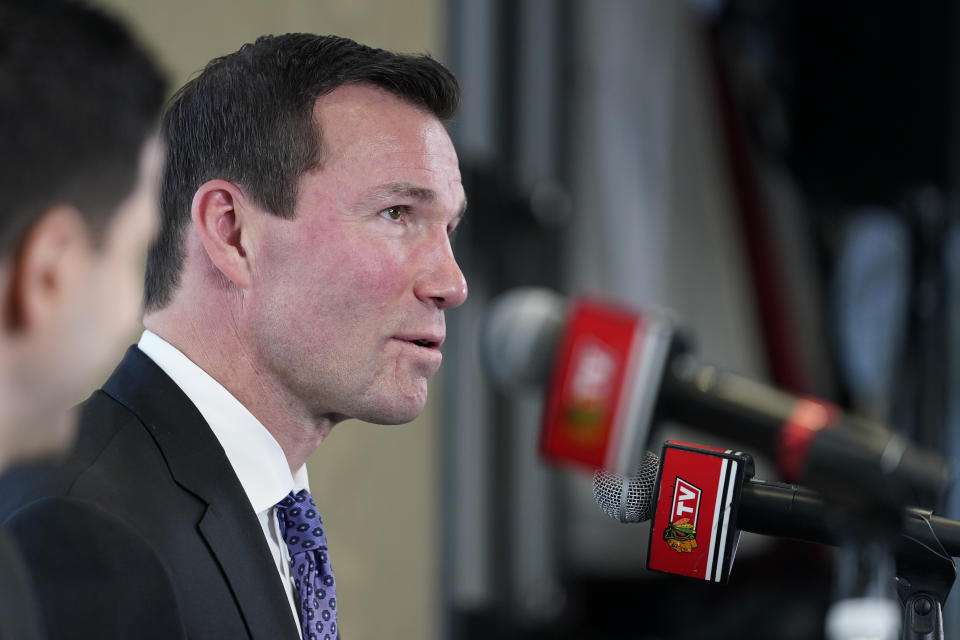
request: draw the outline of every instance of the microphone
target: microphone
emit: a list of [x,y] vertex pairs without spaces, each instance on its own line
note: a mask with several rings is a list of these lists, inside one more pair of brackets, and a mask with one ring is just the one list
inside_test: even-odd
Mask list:
[[507,390],[547,383],[540,443],[541,454],[548,460],[613,471],[621,475],[640,467],[651,424],[666,418],[749,445],[774,459],[784,480],[809,486],[855,510],[936,504],[953,480],[951,466],[941,455],[914,445],[879,423],[846,414],[837,406],[813,397],[798,397],[697,361],[669,312],[662,311],[639,312],[593,298],[578,298],[568,305],[562,297],[547,289],[513,289],[493,302],[481,334],[481,354],[489,375],[498,386]]
[[[690,495],[689,490],[676,479],[692,478],[712,459],[739,459],[748,465],[737,492],[731,492],[725,503],[713,510],[704,508],[715,504],[716,497],[723,489],[722,483],[700,482],[699,513],[683,511],[678,516],[687,516],[697,544],[692,553],[713,541],[703,533],[716,530],[725,508],[731,512],[734,527],[729,530],[746,531],[763,535],[836,546],[848,540],[877,532],[862,532],[856,535],[842,530],[840,523],[845,522],[818,493],[798,485],[760,480],[750,477],[749,456],[740,453],[669,441],[664,447],[664,459],[676,458],[665,473],[655,453],[646,450],[643,464],[629,477],[601,470],[594,473],[593,492],[598,506],[610,517],[622,523],[636,523],[663,520],[651,528],[651,545],[647,566],[654,570],[664,570],[657,567],[657,556],[670,554],[665,548],[655,546],[658,531],[670,527],[670,517],[676,512],[675,503]],[[960,521],[943,518],[921,508],[905,508],[898,536],[902,545],[914,543],[942,551],[949,556],[960,557]],[[665,572],[712,579],[695,571],[669,570]],[[689,565],[708,565],[705,561],[692,554]],[[729,556],[732,563],[735,542]]]

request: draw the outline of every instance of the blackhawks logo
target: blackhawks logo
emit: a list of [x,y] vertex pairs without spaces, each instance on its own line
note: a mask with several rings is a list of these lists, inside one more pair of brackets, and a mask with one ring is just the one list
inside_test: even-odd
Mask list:
[[564,404],[567,434],[572,439],[591,446],[603,440],[606,431],[605,427],[613,408],[610,404],[615,400],[617,365],[617,360],[614,353],[602,343],[590,336],[585,336],[578,344],[574,353],[571,366],[572,376],[569,388],[565,393]]
[[670,547],[679,553],[690,553],[697,548],[696,534],[696,530],[689,518],[681,518],[667,525],[663,533],[663,538]]

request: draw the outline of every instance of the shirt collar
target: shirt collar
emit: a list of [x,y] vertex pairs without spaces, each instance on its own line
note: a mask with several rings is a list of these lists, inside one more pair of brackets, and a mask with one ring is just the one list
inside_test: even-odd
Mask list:
[[138,348],[155,362],[183,391],[203,416],[221,445],[254,509],[258,514],[271,508],[291,491],[295,492],[308,487],[306,464],[292,474],[282,449],[274,437],[229,391],[176,348],[151,331],[145,329],[138,343]]

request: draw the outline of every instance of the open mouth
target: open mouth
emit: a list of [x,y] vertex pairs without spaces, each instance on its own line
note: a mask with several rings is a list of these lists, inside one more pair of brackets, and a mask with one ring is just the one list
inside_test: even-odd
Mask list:
[[435,348],[439,346],[437,342],[425,339],[416,339],[407,341],[410,342],[418,346],[426,348]]

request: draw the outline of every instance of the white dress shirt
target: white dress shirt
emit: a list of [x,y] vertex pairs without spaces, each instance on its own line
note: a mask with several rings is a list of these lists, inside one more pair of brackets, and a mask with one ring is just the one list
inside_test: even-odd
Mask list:
[[138,342],[139,349],[154,361],[183,391],[201,413],[220,443],[244,490],[260,522],[265,537],[286,590],[292,613],[299,630],[300,626],[295,600],[298,596],[290,574],[289,553],[281,534],[274,506],[289,493],[308,488],[308,479],[305,465],[292,474],[282,448],[269,431],[225,388],[173,346],[147,329]]

